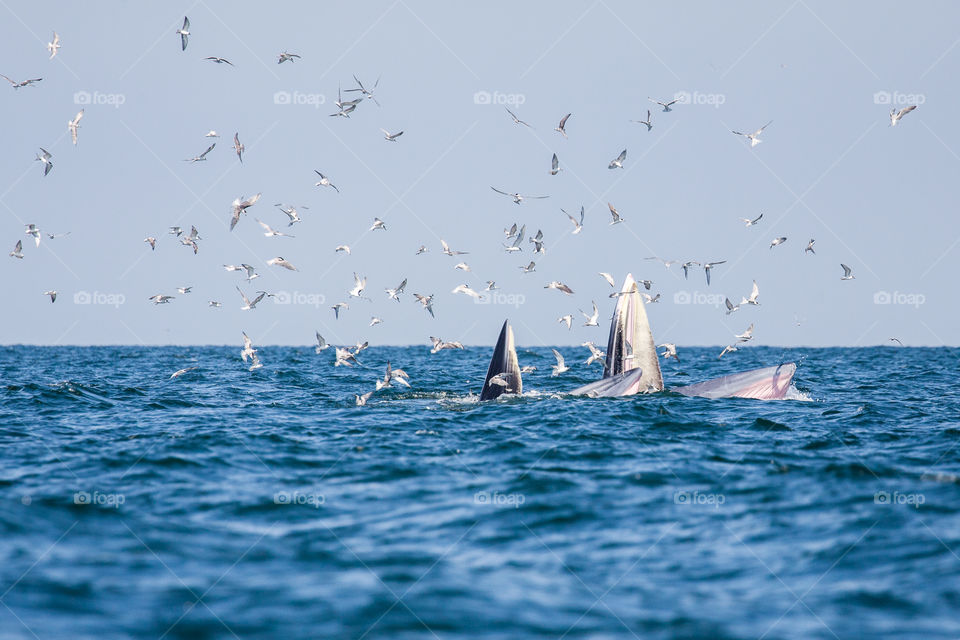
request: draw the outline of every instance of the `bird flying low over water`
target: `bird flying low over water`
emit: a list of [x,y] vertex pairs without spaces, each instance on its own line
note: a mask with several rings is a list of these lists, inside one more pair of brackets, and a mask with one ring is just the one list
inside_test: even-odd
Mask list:
[[430,352],[432,354],[438,353],[439,351],[447,349],[458,349],[463,350],[464,348],[461,342],[446,342],[439,338],[430,335],[430,339],[433,344],[433,346]]
[[557,376],[561,374],[570,370],[570,368],[566,365],[563,356],[555,349],[551,349],[556,359],[557,363],[558,364],[552,365],[552,376]]

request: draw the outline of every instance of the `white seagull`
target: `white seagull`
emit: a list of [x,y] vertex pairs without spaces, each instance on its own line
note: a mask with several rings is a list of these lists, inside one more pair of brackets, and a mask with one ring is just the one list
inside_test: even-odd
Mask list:
[[623,169],[623,163],[625,160],[627,154],[627,150],[625,148],[616,159],[611,160],[608,166],[608,169],[612,169],[619,168]]
[[852,269],[846,265],[841,263],[841,266],[845,274],[841,278],[841,280],[851,280],[856,278],[852,274]]
[[70,131],[73,144],[76,145],[78,140],[78,130],[80,127],[79,123],[82,118],[84,114],[84,109],[81,109],[76,115],[73,120],[68,121],[68,130]]
[[761,127],[757,130],[751,133],[744,133],[736,131],[732,131],[734,134],[746,137],[750,140],[750,146],[754,147],[762,142],[759,136],[767,126],[772,123],[772,119],[771,121]]
[[557,363],[556,365],[552,365],[552,376],[557,376],[561,374],[570,370],[565,364],[564,357],[555,349],[551,349],[556,359]]
[[190,29],[190,23],[189,19],[185,15],[183,22],[182,27],[178,29],[175,33],[180,35],[182,47],[183,52],[187,47],[188,42],[188,38],[190,34],[189,27]]

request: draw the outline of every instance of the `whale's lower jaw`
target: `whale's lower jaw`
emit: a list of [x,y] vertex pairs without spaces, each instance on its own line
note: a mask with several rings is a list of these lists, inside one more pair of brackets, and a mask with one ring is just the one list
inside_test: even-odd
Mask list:
[[[503,325],[491,359],[480,396],[481,401],[496,399],[503,394],[522,394],[522,378],[515,348],[514,335],[507,319]],[[506,384],[498,384],[490,380],[494,378]]]
[[586,396],[594,398],[599,397],[617,397],[634,395],[647,390],[641,388],[643,373],[641,369],[637,368],[615,375],[606,377],[568,392],[572,395]]
[[669,390],[683,395],[709,398],[724,398],[781,399],[785,397],[791,386],[796,367],[795,363],[787,363],[776,366],[764,368],[733,374],[687,386],[673,388]]

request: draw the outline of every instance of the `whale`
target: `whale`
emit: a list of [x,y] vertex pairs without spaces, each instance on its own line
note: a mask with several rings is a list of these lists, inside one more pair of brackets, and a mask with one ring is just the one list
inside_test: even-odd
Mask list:
[[480,401],[493,400],[504,394],[522,394],[522,378],[516,352],[514,336],[509,320],[505,320],[499,335],[488,369],[480,396]]

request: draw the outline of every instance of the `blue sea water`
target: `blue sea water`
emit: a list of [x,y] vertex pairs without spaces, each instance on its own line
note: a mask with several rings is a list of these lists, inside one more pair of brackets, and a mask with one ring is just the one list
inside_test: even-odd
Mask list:
[[[717,360],[718,349],[680,348],[681,361],[664,363],[666,383],[678,385],[782,361],[799,362],[795,383],[801,400],[706,400],[667,393],[616,399],[572,398],[562,392],[599,377],[599,366],[585,367],[586,349],[563,348],[572,371],[553,379],[548,348],[520,349],[521,364],[539,367],[524,379],[525,397],[480,404],[476,401],[490,355],[489,347],[429,354],[427,347],[373,347],[359,355],[363,368],[333,367],[333,349],[262,347],[263,369],[249,372],[234,347],[135,348],[4,347],[0,360],[0,638],[911,638],[960,637],[960,404],[956,398],[959,349],[868,348],[812,349],[749,348]],[[370,390],[388,360],[409,372],[412,387],[378,391],[363,408],[354,405],[353,394]],[[199,368],[173,380],[169,374],[191,365]]]

